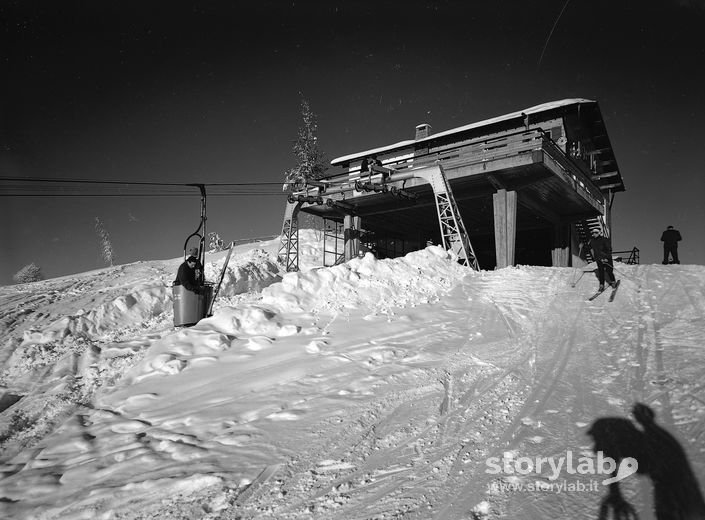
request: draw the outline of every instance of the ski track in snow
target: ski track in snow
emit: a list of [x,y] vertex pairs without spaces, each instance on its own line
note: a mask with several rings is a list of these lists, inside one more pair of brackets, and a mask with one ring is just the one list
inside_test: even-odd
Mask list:
[[[585,300],[596,284],[587,276],[572,289],[573,269],[522,267],[475,273],[458,266],[437,247],[392,261],[358,258],[345,265],[280,276],[264,252],[234,254],[216,313],[193,328],[173,330],[168,286],[179,261],[137,263],[31,285],[0,288],[0,322],[7,338],[0,351],[4,392],[20,398],[0,414],[2,449],[1,510],[15,518],[108,518],[336,519],[595,518],[602,493],[515,493],[492,485],[547,480],[550,474],[502,476],[486,473],[486,459],[508,452],[527,457],[563,456],[569,450],[588,456],[591,445],[584,431],[596,417],[626,416],[636,400],[654,407],[659,421],[681,438],[701,484],[705,473],[705,386],[700,382],[704,366],[705,266],[620,266],[623,281],[615,302]],[[645,512],[650,500],[648,485],[636,478],[623,483],[627,496]],[[205,269],[211,279],[219,269],[217,256]],[[276,242],[262,245],[272,255]]]

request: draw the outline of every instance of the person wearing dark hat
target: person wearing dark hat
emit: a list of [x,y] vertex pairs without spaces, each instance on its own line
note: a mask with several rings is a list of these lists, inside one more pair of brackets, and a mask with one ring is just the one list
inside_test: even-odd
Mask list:
[[360,173],[363,174],[368,174],[369,172],[369,160],[366,156],[362,161],[360,169]]
[[589,243],[592,253],[597,265],[599,284],[599,291],[605,290],[605,282],[607,282],[613,289],[616,285],[613,269],[612,251],[610,241],[607,237],[605,237],[599,229],[592,229],[592,238]]
[[176,278],[173,283],[175,285],[181,285],[186,289],[200,295],[201,289],[201,285],[199,282],[197,267],[200,263],[196,257],[191,255],[181,264],[178,270]]
[[197,258],[196,265],[196,279],[199,284],[202,285],[204,281],[204,269],[202,264],[200,260],[199,249],[195,247],[189,248],[189,256]]
[[668,226],[666,230],[662,233],[661,240],[663,243],[663,264],[665,265],[669,264],[669,256],[672,257],[672,263],[676,264],[680,264],[678,256],[678,242],[682,240],[682,237],[679,231],[672,226]]

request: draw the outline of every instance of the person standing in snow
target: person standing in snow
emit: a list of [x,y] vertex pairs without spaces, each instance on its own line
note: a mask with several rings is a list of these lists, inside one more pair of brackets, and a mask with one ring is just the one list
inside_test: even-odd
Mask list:
[[597,265],[599,284],[599,291],[605,290],[605,281],[613,288],[616,286],[616,281],[614,276],[611,244],[608,238],[604,236],[599,229],[592,229],[592,238],[589,243],[592,253]]
[[674,264],[680,264],[678,256],[678,242],[682,240],[681,233],[672,226],[668,226],[666,230],[662,233],[661,240],[663,243],[663,264],[665,265],[669,264],[669,255],[671,256]]
[[197,273],[197,265],[200,264],[199,260],[194,256],[189,256],[179,267],[176,278],[173,283],[175,285],[182,285],[184,288],[197,294],[201,294],[201,285],[198,280]]

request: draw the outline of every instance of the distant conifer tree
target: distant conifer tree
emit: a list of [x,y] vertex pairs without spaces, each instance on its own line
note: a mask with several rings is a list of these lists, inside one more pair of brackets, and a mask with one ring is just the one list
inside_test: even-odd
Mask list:
[[113,267],[114,255],[113,247],[108,234],[101,220],[97,216],[95,219],[95,228],[100,240],[101,250],[100,250],[102,259],[110,266]]
[[34,262],[32,262],[21,269],[13,276],[13,280],[17,283],[29,283],[39,281],[45,278],[41,272],[41,268],[37,266]]
[[301,102],[301,113],[303,121],[303,126],[298,129],[298,137],[293,146],[292,150],[297,160],[297,165],[285,171],[285,179],[288,186],[305,183],[308,180],[316,180],[321,178],[327,169],[325,161],[325,155],[320,149],[318,145],[317,130],[317,119],[315,115],[311,110],[308,102],[304,98]]

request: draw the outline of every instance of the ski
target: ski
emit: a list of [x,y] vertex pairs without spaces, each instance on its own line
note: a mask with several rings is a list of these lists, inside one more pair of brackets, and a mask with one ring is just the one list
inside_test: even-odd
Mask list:
[[617,280],[614,287],[612,289],[611,293],[609,297],[609,302],[612,302],[614,299],[617,291],[621,282],[621,280]]
[[208,316],[212,315],[212,310],[214,302],[217,296],[223,281],[224,277],[234,246],[234,242],[231,242],[229,246],[227,255],[226,255],[222,269],[216,286],[211,299],[208,310],[207,315]]
[[237,497],[235,500],[235,505],[240,506],[252,498],[253,495],[277,472],[283,464],[278,463],[265,467],[264,469]]
[[588,298],[588,301],[592,301],[594,300],[604,292],[604,289],[600,290],[598,290],[595,294]]

